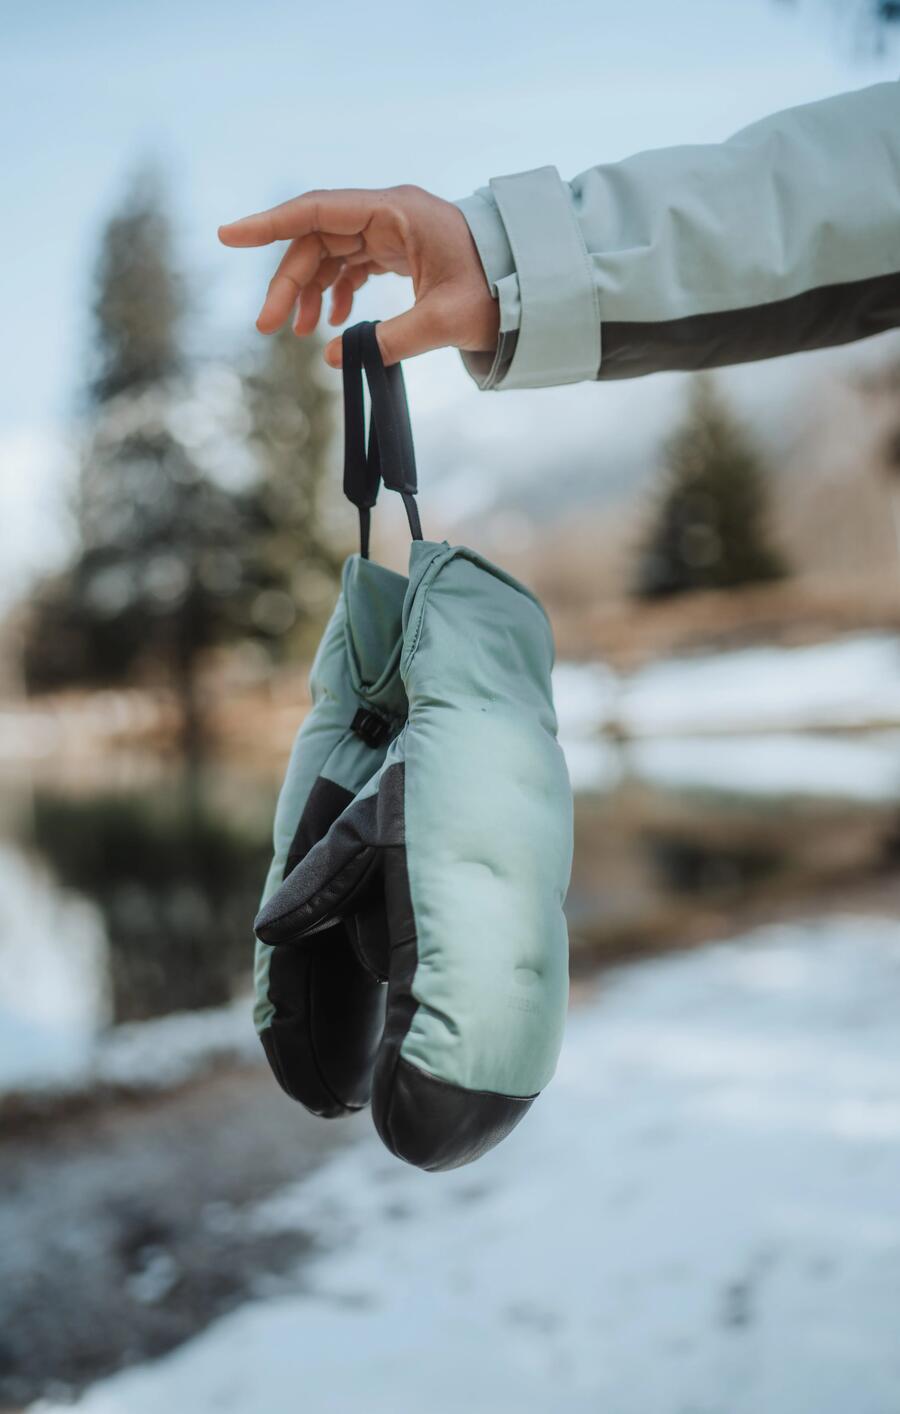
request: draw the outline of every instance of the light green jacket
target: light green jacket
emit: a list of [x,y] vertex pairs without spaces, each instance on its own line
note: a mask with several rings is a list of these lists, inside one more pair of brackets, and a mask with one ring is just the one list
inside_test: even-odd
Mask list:
[[566,183],[552,166],[490,180],[490,185],[457,203],[468,220],[487,278],[500,304],[500,338],[495,355],[464,354],[469,371],[482,388],[524,388],[735,363],[852,341],[900,325],[900,83],[885,83],[777,114],[743,130],[721,145],[689,146],[642,153],[618,163],[593,167]]

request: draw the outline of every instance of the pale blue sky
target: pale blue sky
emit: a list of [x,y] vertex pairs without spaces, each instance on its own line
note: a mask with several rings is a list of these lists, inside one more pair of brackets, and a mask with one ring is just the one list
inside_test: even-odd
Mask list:
[[[565,176],[641,148],[719,138],[773,109],[895,75],[896,55],[879,60],[854,53],[848,34],[829,19],[829,0],[788,7],[773,0],[631,0],[562,0],[496,5],[464,0],[442,7],[387,0],[379,6],[185,0],[34,0],[30,5],[4,5],[0,57],[0,118],[7,143],[2,177],[7,218],[1,280],[5,372],[0,387],[0,455],[5,462],[0,490],[0,552],[24,557],[39,503],[53,481],[49,448],[76,401],[86,340],[85,308],[98,229],[140,154],[159,153],[171,167],[184,259],[195,275],[203,318],[195,324],[196,344],[206,350],[233,349],[235,337],[248,339],[273,254],[225,252],[214,240],[217,223],[313,186],[370,185],[412,180],[453,198],[498,174],[553,161]],[[423,408],[459,412],[496,430],[523,397],[478,396],[449,354],[429,355],[411,374]],[[403,296],[398,282],[368,296],[361,314],[387,314]],[[599,418],[617,395],[595,387],[581,391]]]

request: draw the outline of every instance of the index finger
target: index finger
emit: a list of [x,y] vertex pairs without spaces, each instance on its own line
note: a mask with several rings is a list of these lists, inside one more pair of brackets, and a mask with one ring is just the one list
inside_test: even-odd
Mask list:
[[372,215],[379,193],[365,190],[343,189],[342,190],[309,192],[265,211],[253,214],[219,227],[218,236],[223,245],[237,247],[256,247],[284,239],[291,239],[317,232],[339,235],[356,235],[362,231]]

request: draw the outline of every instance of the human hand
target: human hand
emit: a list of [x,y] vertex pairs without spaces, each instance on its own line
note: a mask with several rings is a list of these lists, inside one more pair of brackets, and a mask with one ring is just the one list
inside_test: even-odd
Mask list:
[[[390,272],[412,278],[415,301],[413,309],[377,325],[377,337],[386,364],[441,347],[490,352],[496,347],[499,319],[497,301],[492,297],[467,222],[457,207],[413,185],[377,190],[311,191],[273,208],[224,225],[217,234],[224,245],[237,248],[255,247],[286,239],[290,242],[270,283],[256,326],[264,334],[276,333],[292,315],[295,334],[310,335],[318,324],[325,289],[332,288],[329,324],[338,326],[349,318],[355,293],[372,276]],[[342,340],[336,336],[325,347],[325,360],[334,368],[342,366]]]

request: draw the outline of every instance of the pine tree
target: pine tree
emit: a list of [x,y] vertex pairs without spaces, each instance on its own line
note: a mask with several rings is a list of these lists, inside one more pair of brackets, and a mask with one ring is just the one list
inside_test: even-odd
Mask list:
[[709,374],[702,374],[692,380],[686,417],[666,446],[666,475],[654,522],[640,553],[635,592],[641,597],[659,597],[700,589],[731,588],[784,575],[784,562],[770,542],[768,530],[766,470],[760,455],[722,398]]
[[96,406],[102,406],[120,394],[137,392],[163,384],[184,370],[180,342],[185,298],[185,285],[175,268],[171,223],[166,211],[166,193],[162,172],[154,165],[145,165],[135,173],[120,209],[107,221],[95,269],[92,311],[94,324],[93,375],[89,388]]
[[80,474],[75,508],[79,543],[77,555],[68,572],[44,589],[25,661],[30,680],[39,684],[42,678],[107,683],[123,680],[139,666],[166,675],[181,700],[185,747],[195,751],[201,734],[195,671],[198,653],[215,640],[222,625],[221,601],[234,576],[222,575],[222,555],[234,538],[240,522],[231,495],[203,473],[196,456],[191,414],[192,392],[181,348],[183,287],[173,263],[173,241],[159,173],[144,169],[133,181],[122,205],[105,227],[95,273],[93,366],[84,421]]
[[195,754],[204,735],[196,684],[199,661],[210,646],[253,636],[271,646],[302,624],[320,619],[326,584],[333,585],[336,558],[320,525],[319,507],[332,426],[332,395],[311,373],[316,352],[291,335],[273,341],[248,375],[222,364],[189,362],[182,350],[184,285],[174,265],[172,233],[160,177],[146,171],[137,178],[103,233],[95,280],[93,373],[85,412],[80,475],[76,501],[78,549],[70,568],[39,589],[26,643],[26,676],[32,689],[72,683],[109,684],[142,676],[169,682],[181,701],[184,748]]
[[257,629],[271,632],[282,645],[298,639],[306,648],[332,606],[342,559],[351,546],[352,520],[342,496],[339,466],[333,454],[335,427],[335,395],[327,380],[318,339],[298,338],[289,329],[267,339],[259,355],[245,372],[245,394],[250,423],[249,444],[257,471],[252,510],[252,531],[258,578],[268,585],[252,607]]

